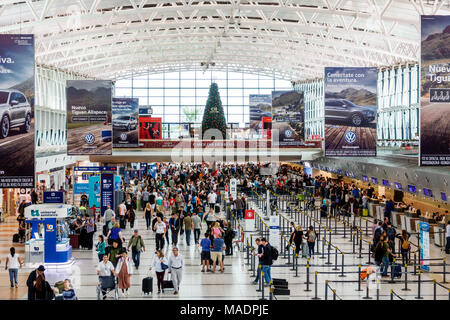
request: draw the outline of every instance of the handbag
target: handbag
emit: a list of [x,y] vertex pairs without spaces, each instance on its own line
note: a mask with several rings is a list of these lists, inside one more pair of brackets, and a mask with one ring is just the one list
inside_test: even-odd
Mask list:
[[161,269],[164,271],[168,269],[170,267],[162,262],[161,263]]

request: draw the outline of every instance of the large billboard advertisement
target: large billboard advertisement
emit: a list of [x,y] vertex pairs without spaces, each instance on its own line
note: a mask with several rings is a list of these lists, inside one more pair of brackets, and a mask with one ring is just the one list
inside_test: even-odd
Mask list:
[[0,188],[7,188],[34,187],[35,165],[35,140],[34,107],[35,87],[34,74],[35,68],[34,35],[25,35],[4,34],[0,36]]
[[113,148],[117,148],[138,147],[138,142],[139,100],[136,98],[112,98],[112,113],[113,135]]
[[376,144],[377,140],[376,127],[377,105],[377,68],[353,67],[327,67],[325,70],[325,81],[324,85],[325,99],[325,156],[359,157],[376,156]]
[[250,125],[250,129],[257,133],[260,136],[263,129],[263,118],[272,118],[272,98],[270,94],[250,94],[249,97],[249,111]]
[[278,130],[279,138],[279,147],[296,147],[305,145],[304,138],[304,96],[302,92],[292,91],[272,91],[272,130]]
[[421,80],[420,103],[420,166],[450,166],[450,126],[448,125],[450,117],[450,16],[421,16]]
[[112,82],[104,80],[68,80],[66,89],[67,101],[67,155],[112,155],[112,126],[111,121],[112,95]]
[[156,117],[139,116],[139,141],[160,140],[162,139],[162,118]]

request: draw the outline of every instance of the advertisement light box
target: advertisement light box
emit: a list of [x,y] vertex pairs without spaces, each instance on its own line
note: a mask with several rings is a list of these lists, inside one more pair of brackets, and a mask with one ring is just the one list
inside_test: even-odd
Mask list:
[[371,177],[372,183],[378,184],[378,182],[377,178],[373,177]]
[[423,191],[425,196],[429,197],[433,197],[432,190],[430,189],[424,188]]
[[389,185],[389,181],[384,179],[382,179],[383,185],[387,187],[391,186]]

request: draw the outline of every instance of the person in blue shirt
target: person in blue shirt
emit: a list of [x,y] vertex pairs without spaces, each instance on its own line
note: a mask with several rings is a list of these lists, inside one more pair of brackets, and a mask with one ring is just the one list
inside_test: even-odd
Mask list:
[[74,290],[71,286],[70,280],[69,279],[65,279],[64,282],[64,287],[62,293],[63,300],[77,300],[77,298]]
[[215,271],[217,260],[219,261],[220,268],[220,272],[223,273],[224,271],[224,267],[222,258],[222,254],[224,246],[224,241],[222,237],[222,235],[218,236],[216,236],[213,240],[213,246],[211,250],[211,258],[213,261],[213,270],[210,272],[214,273]]
[[210,252],[211,242],[209,238],[209,234],[205,232],[204,236],[206,237],[201,240],[200,245],[202,249],[201,254],[202,269],[201,272],[205,272],[205,264],[207,268],[207,272],[209,272],[210,264],[209,265],[210,256]]
[[356,187],[354,187],[352,191],[352,194],[355,199],[358,199],[359,197],[359,189]]

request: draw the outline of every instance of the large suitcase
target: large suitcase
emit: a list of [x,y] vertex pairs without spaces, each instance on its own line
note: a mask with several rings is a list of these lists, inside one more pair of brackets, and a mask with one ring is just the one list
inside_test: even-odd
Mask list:
[[13,241],[14,243],[18,243],[20,241],[20,237],[18,233],[17,233],[13,235]]
[[144,294],[147,294],[152,293],[153,287],[153,278],[151,277],[147,277],[142,280],[142,290]]
[[394,263],[396,264],[393,264],[392,269],[393,267],[392,273],[393,271],[394,278],[401,278],[402,274],[402,269],[400,264]]
[[163,283],[163,289],[174,289],[173,281],[171,280],[164,280]]
[[70,243],[70,244],[72,247],[72,249],[78,249],[79,247],[79,235],[77,234],[71,234],[73,235],[69,235]]
[[366,217],[368,216],[368,209],[363,209],[362,211],[362,215]]
[[122,229],[126,229],[126,218],[124,217],[125,218],[120,218],[120,222],[119,225],[120,223],[120,228]]
[[215,213],[218,214],[220,213],[220,209],[221,209],[219,205],[215,205]]

